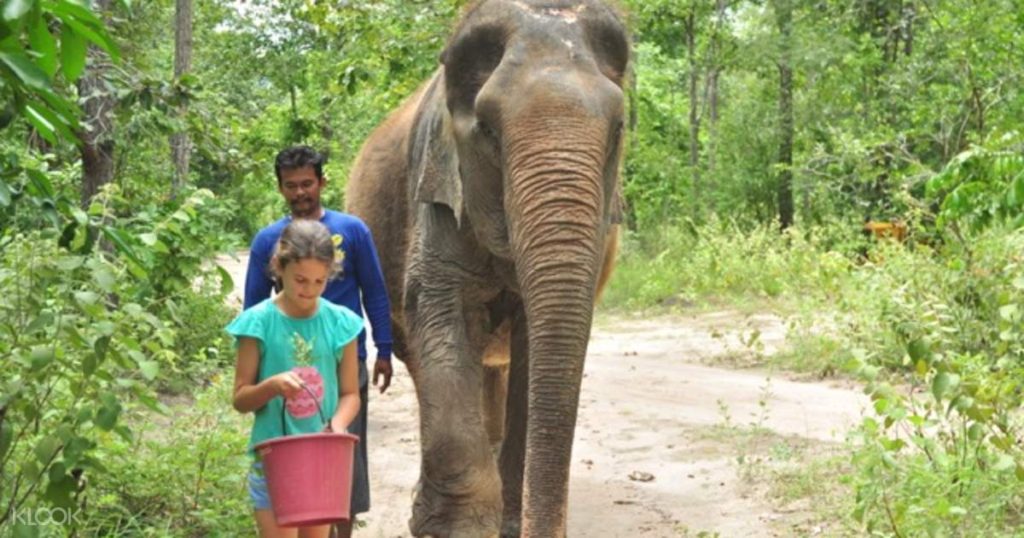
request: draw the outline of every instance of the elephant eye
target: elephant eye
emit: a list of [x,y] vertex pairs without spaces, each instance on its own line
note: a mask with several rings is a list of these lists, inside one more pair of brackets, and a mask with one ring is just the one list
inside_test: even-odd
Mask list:
[[500,141],[496,131],[486,121],[478,121],[475,126],[476,132],[483,138],[482,143],[477,146],[478,151],[485,156],[493,161],[497,161],[500,154]]
[[477,123],[477,129],[481,134],[487,138],[495,141],[497,140],[497,136],[495,132],[491,126],[485,122],[481,121]]

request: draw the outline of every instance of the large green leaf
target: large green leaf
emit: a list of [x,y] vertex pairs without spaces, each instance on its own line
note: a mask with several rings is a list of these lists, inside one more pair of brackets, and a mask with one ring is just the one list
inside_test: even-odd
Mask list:
[[49,328],[53,325],[54,317],[52,313],[47,311],[42,311],[22,332],[27,335],[35,333],[35,332]]
[[39,463],[45,465],[53,458],[60,446],[60,440],[55,436],[49,435],[39,441],[34,448],[35,455]]
[[55,359],[55,349],[51,346],[37,346],[32,351],[30,356],[31,368],[36,371],[43,369]]
[[102,25],[98,25],[99,30],[91,28],[74,19],[65,18],[63,21],[66,26],[65,31],[68,28],[74,29],[75,33],[81,36],[107,52],[114,61],[119,61],[119,53],[117,47],[106,32],[102,30]]
[[221,293],[225,295],[229,294],[233,290],[234,286],[233,278],[229,272],[225,269],[219,265],[217,265],[216,268],[221,278]]
[[57,127],[47,119],[40,112],[37,108],[32,105],[25,105],[24,110],[25,119],[31,124],[44,139],[53,144],[57,144]]
[[1010,190],[1012,194],[1012,204],[1015,208],[1024,205],[1024,171],[1013,180]]
[[65,26],[61,33],[61,68],[69,82],[77,80],[84,70],[87,52],[87,44],[84,38],[71,27]]
[[28,27],[29,40],[32,48],[38,55],[36,61],[39,66],[51,79],[56,72],[58,65],[58,53],[55,39],[48,29],[46,18],[40,15],[36,17]]
[[65,124],[73,128],[77,128],[77,118],[80,114],[80,111],[76,104],[51,90],[37,90],[36,95],[44,101],[56,115],[61,123]]
[[109,293],[113,291],[114,287],[117,282],[117,277],[111,269],[105,265],[97,264],[92,268],[93,279],[102,290]]
[[102,230],[103,234],[114,243],[118,250],[120,252],[128,257],[133,262],[141,266],[143,264],[131,245],[125,238],[125,234],[115,228],[109,227],[103,227]]
[[950,389],[956,386],[959,382],[959,377],[958,375],[945,372],[940,372],[933,378],[932,385],[932,391],[933,395],[937,401],[942,401],[944,397]]
[[99,26],[102,24],[100,20],[87,6],[87,4],[70,0],[44,0],[43,4],[46,8],[59,16],[63,19],[76,19],[95,26]]
[[95,420],[96,425],[105,430],[108,431],[112,430],[116,424],[118,418],[121,411],[120,405],[116,402],[111,402],[107,401],[96,413]]
[[154,380],[157,376],[159,372],[159,362],[153,361],[145,360],[147,361],[140,361],[138,364],[141,372],[146,379],[150,381]]
[[26,55],[19,52],[5,51],[0,53],[0,61],[10,69],[26,86],[36,89],[50,89],[50,81],[45,71],[38,66]]
[[68,475],[67,470],[62,464],[58,465],[56,464],[51,469],[49,475],[49,480],[45,491],[44,496],[51,505],[67,509],[74,504],[73,494],[77,491],[77,483],[72,477]]
[[915,339],[908,344],[907,349],[909,356],[913,359],[915,363],[919,361],[930,362],[931,358],[931,353],[930,348],[927,342],[921,339]]
[[30,168],[25,170],[30,180],[30,192],[37,196],[51,198],[55,196],[55,192],[52,183],[47,175],[38,169]]
[[44,125],[48,127],[51,133],[59,134],[69,140],[74,141],[78,141],[77,134],[72,130],[73,124],[69,125],[66,119],[56,113],[43,103],[33,102],[25,105],[25,117],[35,125]]

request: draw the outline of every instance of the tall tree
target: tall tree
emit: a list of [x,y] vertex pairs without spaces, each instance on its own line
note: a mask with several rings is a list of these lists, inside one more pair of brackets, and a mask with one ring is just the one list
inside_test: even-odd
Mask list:
[[705,86],[706,100],[708,107],[709,118],[708,131],[709,148],[707,153],[708,157],[708,171],[713,173],[715,165],[717,134],[719,115],[719,82],[721,73],[724,67],[723,48],[725,29],[726,0],[716,0],[715,19],[711,35],[709,39],[708,54],[709,58]]
[[[111,64],[110,56],[94,44],[88,47],[88,67],[77,83],[79,97],[81,102],[84,121],[80,135],[81,142],[80,153],[82,160],[82,177],[81,200],[83,206],[87,206],[102,186],[113,180],[114,170],[113,110],[116,104],[116,100],[106,80]],[[105,21],[109,20],[111,0],[94,0],[94,9],[102,15]]]
[[700,214],[701,184],[699,165],[699,154],[700,116],[699,112],[700,102],[697,91],[700,75],[700,71],[697,59],[697,20],[696,7],[691,4],[683,23],[686,42],[688,67],[689,129],[689,163],[693,186],[694,207],[696,212]]
[[[174,74],[175,81],[180,84],[182,77],[190,71],[191,67],[192,45],[192,21],[193,15],[192,0],[176,0],[175,21],[175,41]],[[180,127],[171,137],[171,147],[173,160],[175,168],[173,190],[176,195],[187,182],[191,144],[186,127]],[[183,103],[178,107],[177,114],[179,119],[184,123],[187,113],[187,104]]]
[[794,212],[794,204],[792,188],[792,177],[794,126],[793,112],[792,19],[792,0],[774,0],[773,5],[779,40],[779,54],[777,65],[779,73],[778,128],[779,145],[777,163],[778,174],[777,195],[778,214],[781,228],[785,229],[793,224]]

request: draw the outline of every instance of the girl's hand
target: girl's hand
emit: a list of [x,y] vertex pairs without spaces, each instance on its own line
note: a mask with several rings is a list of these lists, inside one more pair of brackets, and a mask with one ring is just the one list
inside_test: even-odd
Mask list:
[[269,380],[276,393],[288,399],[293,397],[303,390],[303,381],[297,375],[289,371],[271,377]]
[[325,431],[328,431],[336,433],[347,433],[347,424],[343,423],[339,417],[335,416],[331,420],[325,428]]

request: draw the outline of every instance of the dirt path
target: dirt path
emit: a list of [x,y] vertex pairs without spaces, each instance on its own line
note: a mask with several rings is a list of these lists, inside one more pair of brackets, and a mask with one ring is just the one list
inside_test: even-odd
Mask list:
[[[756,447],[744,446],[736,432],[749,431],[753,425],[777,441],[823,446],[840,441],[868,403],[861,393],[823,383],[794,382],[760,370],[730,370],[705,365],[717,357],[750,353],[750,346],[742,342],[757,330],[763,353],[772,354],[783,344],[786,330],[782,320],[770,315],[747,316],[731,311],[689,316],[634,319],[601,317],[595,325],[590,342],[572,459],[569,523],[569,536],[646,537],[694,536],[703,531],[724,536],[785,536],[803,515],[773,510],[772,504],[740,477],[738,458]],[[373,510],[368,515],[360,536],[389,538],[408,535],[411,495],[419,471],[417,405],[411,381],[400,366],[391,388],[384,396],[371,391],[369,434]],[[245,257],[221,261],[242,286]]]

